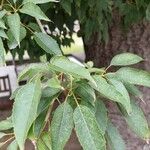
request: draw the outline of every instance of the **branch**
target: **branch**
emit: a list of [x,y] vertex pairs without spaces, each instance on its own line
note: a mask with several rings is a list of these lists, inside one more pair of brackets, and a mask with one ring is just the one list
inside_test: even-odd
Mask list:
[[37,22],[42,32],[46,34],[46,31],[45,31],[41,22],[39,19],[36,19]]

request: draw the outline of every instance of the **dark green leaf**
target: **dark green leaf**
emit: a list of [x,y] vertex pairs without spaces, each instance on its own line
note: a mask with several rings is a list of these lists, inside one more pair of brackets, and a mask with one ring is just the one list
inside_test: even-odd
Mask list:
[[55,111],[52,121],[51,126],[51,134],[52,144],[52,148],[56,150],[60,150],[63,149],[66,143],[69,139],[70,136],[72,132],[73,126],[73,110],[70,105],[66,102],[65,102],[59,106]]
[[104,103],[100,100],[97,100],[95,105],[96,107],[96,114],[95,112],[96,119],[101,130],[102,130],[102,131],[104,135],[107,127],[108,116],[107,115],[107,110]]
[[56,0],[37,0],[39,1],[35,0],[23,0],[23,4],[31,2],[32,3],[37,4],[41,4],[51,2],[59,2]]

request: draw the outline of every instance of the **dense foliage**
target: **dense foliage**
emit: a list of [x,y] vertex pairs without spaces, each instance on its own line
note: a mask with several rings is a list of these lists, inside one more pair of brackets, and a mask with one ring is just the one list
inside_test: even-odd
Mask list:
[[[14,57],[18,53],[21,61],[25,51],[27,51],[32,60],[40,57],[44,52],[35,42],[32,37],[34,31],[39,33],[40,29],[37,25],[36,20],[32,17],[36,17],[42,19],[42,24],[47,25],[50,30],[48,34],[55,38],[60,45],[66,46],[70,46],[70,43],[73,42],[72,35],[74,32],[74,21],[79,19],[80,29],[77,34],[84,39],[84,42],[87,42],[91,35],[98,32],[100,40],[108,42],[109,36],[109,30],[114,23],[114,22],[118,22],[123,30],[125,30],[133,24],[138,22],[146,18],[150,21],[150,7],[149,0],[114,0],[116,1],[108,0],[94,0],[96,1],[88,0],[62,0],[58,3],[59,2],[51,3],[56,0],[46,0],[37,2],[33,0],[25,0],[27,1],[19,0],[14,1],[12,0],[1,0],[1,14],[0,37],[2,37],[6,51],[10,50]],[[17,42],[13,41],[13,37],[10,31],[8,22],[7,21],[7,16],[16,11],[20,15],[21,28],[20,32],[23,33],[19,40],[20,40],[21,44],[19,49]],[[31,6],[29,11],[25,13],[19,10],[24,4],[28,2],[33,2],[39,8],[52,20],[46,23],[47,19],[40,16],[35,16],[31,11],[33,6]],[[25,15],[29,13],[31,15]],[[47,31],[47,26],[45,28]]]
[[[42,5],[37,5],[43,3],[55,1],[53,0],[11,0],[1,0],[0,23],[0,52],[0,62],[4,64],[4,56],[5,50],[11,50],[12,53],[19,52],[24,49],[27,49],[30,54],[38,53],[41,48],[44,54],[54,55],[49,62],[46,58],[40,63],[38,64],[31,65],[21,72],[18,78],[18,82],[25,79],[28,81],[26,85],[19,87],[10,98],[14,100],[12,115],[7,119],[0,122],[0,138],[7,137],[7,141],[0,143],[0,149],[7,143],[11,141],[8,150],[18,150],[16,149],[24,150],[24,146],[26,139],[30,139],[38,150],[62,150],[69,139],[69,138],[74,128],[82,147],[86,150],[102,150],[106,149],[106,142],[107,144],[108,148],[116,150],[120,149],[125,150],[125,144],[118,131],[115,126],[111,123],[111,119],[108,116],[108,112],[105,106],[105,101],[108,100],[115,103],[125,119],[129,127],[140,137],[144,140],[148,141],[150,137],[150,130],[143,112],[136,103],[136,98],[142,99],[142,95],[137,86],[143,86],[150,87],[150,73],[143,70],[136,69],[128,66],[144,61],[142,58],[136,55],[128,53],[119,54],[112,59],[110,65],[105,68],[95,68],[92,62],[88,62],[81,66],[71,61],[63,55],[57,42],[50,36],[46,34],[41,22],[47,24],[51,22],[49,18],[45,15],[51,7],[50,6],[59,5],[59,3]],[[81,7],[85,4],[86,13],[82,14],[85,10],[80,8],[76,17],[83,16],[93,15],[93,18],[98,17],[97,14],[109,16],[111,9],[115,6],[119,8],[123,4],[127,5],[129,1],[124,2],[119,0],[114,3],[110,3],[108,0],[102,1],[100,6],[104,8],[98,12],[90,12],[89,6],[93,8],[99,6],[98,1],[72,1],[62,0],[60,8],[64,8],[70,15],[71,8]],[[109,68],[116,65],[118,71],[109,72]],[[141,9],[145,9],[147,1],[143,1]],[[88,20],[87,18],[83,18],[83,25],[86,25]],[[58,107],[54,109],[55,102],[58,102]],[[56,10],[51,9],[57,13],[58,13],[58,8],[55,7]],[[94,26],[99,24],[94,20],[91,22],[95,22]],[[101,28],[100,32],[102,33],[106,30]],[[89,24],[92,30],[96,28]],[[147,8],[147,17],[149,17],[149,12]],[[131,5],[135,4],[132,0]],[[107,21],[100,21],[103,23]],[[107,29],[107,25],[102,25],[105,26]],[[41,53],[40,54],[34,57],[38,57]]]

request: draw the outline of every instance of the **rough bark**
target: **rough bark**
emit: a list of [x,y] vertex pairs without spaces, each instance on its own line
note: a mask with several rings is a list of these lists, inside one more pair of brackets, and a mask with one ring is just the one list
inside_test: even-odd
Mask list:
[[[85,44],[86,60],[93,60],[95,65],[101,67],[108,66],[109,63],[112,57],[117,54],[123,52],[131,52],[137,54],[141,56],[145,59],[145,62],[141,63],[140,65],[136,66],[147,70],[148,71],[150,71],[150,23],[145,22],[141,22],[141,23],[135,25],[131,27],[129,31],[125,33],[120,29],[119,25],[114,24],[110,30],[109,35],[110,33],[110,38],[108,43],[106,44],[99,42],[96,34],[93,35],[87,44]],[[123,136],[123,137],[126,142],[127,146],[127,150],[136,150],[134,149],[141,150],[146,145],[145,141],[139,139],[132,131],[128,129],[127,125],[124,120],[118,112],[116,107],[111,104],[109,104],[110,116],[112,119],[113,123],[117,125],[118,128]],[[147,119],[150,125],[150,89],[142,88],[142,90],[144,94],[144,99],[146,103],[146,105],[141,102],[137,100],[137,103],[139,103],[143,109],[145,113]]]

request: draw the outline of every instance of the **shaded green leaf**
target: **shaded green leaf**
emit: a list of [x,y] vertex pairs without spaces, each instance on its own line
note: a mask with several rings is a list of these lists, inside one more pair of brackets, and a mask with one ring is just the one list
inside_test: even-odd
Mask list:
[[49,19],[43,12],[38,5],[37,5],[33,3],[28,3],[24,4],[22,8],[21,7],[20,12],[31,16],[36,18],[37,19],[45,20],[46,21],[51,21]]
[[32,3],[37,4],[41,4],[51,2],[58,2],[58,0],[37,0],[39,1],[35,0],[24,0],[23,3],[23,4],[31,2]]
[[109,121],[108,123],[107,132],[107,136],[106,136],[109,148],[111,149],[109,150],[126,150],[126,147],[124,142],[120,134],[117,129],[118,128],[115,128],[113,124]]
[[97,100],[95,105],[96,107],[96,114],[95,112],[96,119],[101,130],[102,130],[102,131],[104,135],[107,127],[108,118],[107,114],[107,110],[104,103],[100,100]]
[[77,89],[75,91],[76,94],[82,98],[82,100],[86,101],[90,103],[94,106],[95,104],[94,103],[96,99],[95,91],[94,90],[90,85],[85,82],[79,82],[78,85]]
[[37,110],[39,102],[41,95],[41,86],[38,80],[34,83],[29,83],[21,88],[16,96],[13,109],[12,115],[12,119],[14,127],[14,131],[16,139],[17,142],[21,150],[25,149],[24,148],[24,143],[27,137],[28,133],[29,130],[32,124],[35,119],[37,114]]
[[[8,45],[9,49],[15,49],[19,44],[15,39],[10,29],[9,29],[7,33],[8,38],[9,40],[8,41]],[[20,28],[20,39],[19,37],[20,41],[21,42],[26,36],[26,30],[22,25]]]
[[48,35],[44,33],[40,32],[41,33],[35,33],[34,38],[38,45],[44,50],[48,53],[58,55],[62,55],[62,53],[60,49],[58,44],[57,43],[53,38]]
[[119,54],[114,57],[113,58],[110,65],[117,66],[123,66],[135,64],[141,61],[143,61],[143,58],[140,57],[134,54],[130,53],[121,53],[123,54]]
[[8,38],[4,30],[2,29],[0,29],[0,37],[8,39]]
[[20,23],[21,25],[20,20],[20,15],[19,17],[18,13],[13,13],[15,14],[12,14],[7,17],[8,25],[13,36],[19,45],[20,41]]
[[124,67],[120,69],[116,72],[117,77],[123,81],[131,84],[140,85],[150,87],[150,73],[143,70],[139,70],[134,68]]
[[135,103],[134,101],[131,101],[132,109],[133,110],[131,114],[129,116],[126,112],[121,106],[119,107],[121,112],[123,115],[129,127],[140,137],[146,140],[150,138],[150,130],[148,126],[148,124],[143,112],[140,107],[136,104]]
[[4,22],[1,18],[0,20],[0,28],[6,29],[6,27]]
[[113,101],[121,103],[126,109],[129,114],[131,111],[130,101],[129,103],[124,97],[114,86],[110,84],[102,77],[98,75],[96,75],[92,77],[94,78],[96,83],[97,83],[97,87],[94,87],[95,89],[96,90],[105,97]]
[[66,143],[69,139],[72,132],[73,126],[73,110],[70,105],[66,102],[65,102],[59,106],[58,107],[55,111],[52,121],[51,126],[51,134],[52,144],[52,148],[56,150],[59,150],[63,149]]
[[88,108],[84,106],[79,106],[75,109],[74,114],[74,120],[76,133],[80,142],[81,146],[82,144],[83,149],[90,150],[103,150],[103,148],[105,145],[105,140],[102,134],[102,131],[101,131],[94,115],[89,108]]

